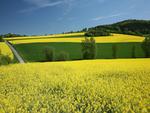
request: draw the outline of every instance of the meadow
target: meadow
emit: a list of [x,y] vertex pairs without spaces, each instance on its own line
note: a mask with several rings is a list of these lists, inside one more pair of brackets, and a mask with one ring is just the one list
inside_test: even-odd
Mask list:
[[[36,62],[45,61],[44,50],[47,47],[51,47],[55,48],[56,53],[56,57],[60,51],[64,51],[69,53],[70,57],[70,60],[77,60],[82,59],[81,45],[81,41],[84,40],[84,33],[73,33],[71,34],[60,34],[45,36],[20,37],[12,38],[7,38],[7,40],[11,42],[19,53],[23,58],[27,62]],[[112,34],[112,36],[95,37],[95,38],[97,45],[97,59],[108,59],[113,58],[112,54],[113,52],[112,47],[114,44],[117,45],[117,58],[131,58],[132,56],[132,47],[135,46],[135,56],[138,58],[144,57],[144,53],[141,47],[141,43],[144,39],[144,37],[128,35],[118,34]]]
[[[44,49],[47,47],[51,47],[55,48],[56,56],[56,58],[59,53],[59,52],[64,51],[68,53],[69,53],[70,59],[71,60],[78,60],[82,59],[82,55],[81,48],[82,48],[80,43],[61,42],[55,42],[51,43],[52,42],[48,43],[36,43],[22,44],[18,44],[14,45],[14,46],[22,57],[27,61],[25,62],[37,62],[44,61],[46,60],[44,52]],[[117,44],[117,58],[132,58],[132,50],[133,44],[135,47],[135,55],[137,58],[141,58],[144,57],[144,53],[141,47],[141,43],[115,43],[116,46]],[[114,43],[97,43],[97,53],[96,58],[99,59],[109,59],[113,58],[112,53],[113,55],[112,45],[113,47]]]
[[100,112],[105,113],[146,113],[150,112],[150,63],[150,59],[128,59],[124,60],[118,59],[116,60],[98,60],[80,61],[64,62],[42,63],[28,63],[23,65],[19,64],[4,66],[0,67],[0,113],[14,113],[16,112],[21,113],[48,113],[46,112],[53,113],[96,113]]

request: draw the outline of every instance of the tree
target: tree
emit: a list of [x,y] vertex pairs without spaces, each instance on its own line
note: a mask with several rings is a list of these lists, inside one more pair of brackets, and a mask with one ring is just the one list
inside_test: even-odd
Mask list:
[[106,25],[102,25],[94,27],[88,29],[88,31],[86,35],[90,34],[90,32],[94,32],[94,36],[95,34],[95,32],[99,32],[101,34],[98,36],[103,36],[104,34],[104,36],[108,33],[118,33],[125,34],[138,35],[142,36],[148,34],[150,34],[150,20],[126,20],[124,21],[119,22],[112,24]]
[[3,39],[1,35],[0,38],[0,42],[3,42]]
[[114,44],[112,46],[112,53],[113,51],[112,55],[114,59],[117,58],[117,46],[118,45]]
[[44,53],[45,51],[45,57],[47,61],[54,61],[55,59],[55,52],[54,48],[50,47],[46,47],[48,48],[45,48]]
[[110,36],[110,34],[107,30],[103,29],[97,29],[99,30],[95,29],[92,29],[94,30],[90,30],[85,33],[85,36],[89,37],[98,36]]
[[16,34],[10,33],[6,33],[8,34],[1,35],[6,38],[13,37],[18,37],[27,36],[25,35]]
[[88,30],[89,29],[85,28],[80,31],[82,32],[87,32]]
[[148,58],[150,57],[150,35],[148,36],[146,36],[145,39],[142,44],[142,48],[145,54],[145,57]]
[[132,58],[136,58],[135,51],[135,45],[133,45],[132,48]]
[[81,44],[82,46],[82,51],[83,59],[94,59],[96,56],[96,45],[95,40],[92,36],[89,40],[89,38],[85,38],[85,40],[83,40]]

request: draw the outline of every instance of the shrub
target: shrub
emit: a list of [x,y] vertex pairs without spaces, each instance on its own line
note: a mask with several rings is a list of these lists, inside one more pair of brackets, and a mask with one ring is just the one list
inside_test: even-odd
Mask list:
[[145,39],[142,44],[142,48],[145,54],[145,57],[148,58],[150,57],[150,36],[146,36],[148,37],[145,37]]
[[4,55],[0,54],[0,65],[6,65],[11,63],[11,59],[8,55]]
[[1,35],[0,38],[0,42],[3,42],[3,39]]
[[46,47],[48,48],[45,48],[44,53],[45,51],[45,57],[47,61],[54,61],[55,59],[55,52],[54,48],[50,47]]
[[101,30],[89,30],[89,31],[85,33],[85,36],[89,37],[98,36],[110,36],[110,33],[107,31],[103,29],[99,29]]
[[92,36],[90,39],[86,38],[85,37],[85,41],[84,39],[81,44],[82,44],[82,51],[83,59],[94,59],[96,56],[96,45],[95,40]]
[[60,52],[57,58],[58,61],[65,61],[69,60],[69,54],[67,52],[61,51],[63,52]]

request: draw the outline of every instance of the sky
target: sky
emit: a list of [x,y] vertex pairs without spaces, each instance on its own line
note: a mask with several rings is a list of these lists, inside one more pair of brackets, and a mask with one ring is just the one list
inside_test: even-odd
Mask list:
[[128,19],[143,19],[150,20],[150,0],[0,0],[0,34],[11,33],[23,34],[28,35],[40,35],[57,33],[61,33],[63,32],[80,30],[86,27],[93,27],[98,25],[109,24]]

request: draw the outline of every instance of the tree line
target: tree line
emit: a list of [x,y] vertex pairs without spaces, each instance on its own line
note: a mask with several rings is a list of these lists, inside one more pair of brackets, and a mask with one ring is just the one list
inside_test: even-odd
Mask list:
[[148,34],[150,34],[150,20],[127,20],[123,21],[116,23],[108,25],[102,25],[94,27],[88,28],[88,29],[86,28],[80,31],[82,32],[86,32],[85,35],[86,36],[90,36],[88,37],[95,36],[107,36],[111,35],[111,33],[127,34],[132,35],[144,36]]
[[26,35],[17,34],[11,33],[6,33],[8,34],[4,34],[0,35],[0,37],[7,38],[15,37],[19,37],[28,36]]
[[[64,32],[63,33],[63,34],[70,33],[74,33],[85,32],[85,36],[91,37],[94,36],[108,36],[112,34],[110,33],[115,33],[126,34],[133,35],[144,36],[148,34],[150,34],[150,20],[143,20],[129,19],[131,20],[127,20],[111,24],[107,25],[101,25],[94,27],[89,28],[85,28],[81,30],[76,31]],[[23,35],[11,33],[8,33],[6,34],[0,36],[7,38],[10,37],[19,37],[26,36],[28,35]]]

